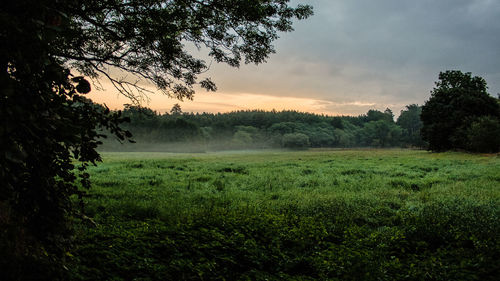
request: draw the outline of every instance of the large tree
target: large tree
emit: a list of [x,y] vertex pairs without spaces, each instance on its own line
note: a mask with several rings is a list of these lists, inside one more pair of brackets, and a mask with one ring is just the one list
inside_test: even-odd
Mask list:
[[471,132],[470,126],[482,116],[490,116],[492,120],[497,120],[500,116],[500,106],[496,99],[487,93],[487,83],[483,78],[459,71],[458,70],[441,72],[434,88],[431,92],[431,97],[422,107],[421,119],[423,123],[422,132],[423,139],[428,142],[430,150],[439,151],[454,149],[470,149],[468,132]]
[[[43,264],[38,268],[25,257],[48,257],[46,261],[57,260],[67,238],[67,220],[73,209],[70,198],[74,194],[80,194],[76,182],[79,177],[84,187],[89,187],[85,166],[99,160],[99,155],[95,150],[99,143],[98,128],[107,128],[122,140],[130,134],[118,127],[125,118],[91,102],[82,95],[91,91],[90,79],[97,83],[102,78],[109,79],[116,88],[136,103],[147,90],[142,81],[149,81],[165,94],[180,99],[193,97],[195,83],[208,90],[216,90],[216,85],[207,77],[197,79],[210,66],[204,59],[193,55],[205,50],[213,60],[237,67],[242,63],[262,63],[274,52],[273,43],[278,37],[278,32],[292,31],[292,19],[305,19],[312,14],[312,7],[305,5],[290,7],[287,0],[30,0],[8,0],[0,5],[0,116],[2,123],[0,130],[0,231],[1,269],[8,266],[13,277],[32,272],[39,280],[46,269]],[[74,172],[74,158],[80,161],[78,172]],[[23,268],[22,260],[29,269]]]

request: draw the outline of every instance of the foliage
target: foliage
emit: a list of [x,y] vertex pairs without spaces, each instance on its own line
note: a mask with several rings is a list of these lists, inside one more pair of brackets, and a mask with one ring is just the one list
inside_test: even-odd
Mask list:
[[411,150],[321,150],[282,152],[277,151],[197,154],[144,153],[104,153],[104,163],[89,170],[96,182],[86,205],[89,213],[94,216],[98,226],[93,228],[82,223],[79,233],[78,245],[73,252],[72,277],[77,280],[118,280],[122,279],[179,280],[472,280],[496,280],[500,272],[498,261],[500,249],[500,193],[498,189],[500,161],[496,156],[455,153],[433,153]]
[[[69,199],[71,195],[83,196],[77,189],[76,181],[78,177],[84,187],[89,187],[88,174],[84,173],[87,166],[101,159],[96,151],[101,130],[110,133],[122,140],[131,135],[118,126],[127,119],[94,103],[82,96],[91,90],[91,84],[81,74],[97,82],[99,76],[105,77],[123,94],[138,102],[147,91],[137,80],[149,80],[167,95],[178,98],[192,98],[194,83],[208,90],[215,90],[216,86],[208,77],[199,81],[197,76],[207,69],[206,62],[189,54],[193,46],[208,49],[209,55],[217,61],[236,67],[243,61],[247,63],[263,63],[274,50],[272,43],[278,38],[278,32],[292,31],[292,18],[303,19],[312,14],[312,8],[304,4],[292,9],[286,0],[255,1],[239,0],[170,1],[162,0],[140,1],[63,0],[51,1],[47,0],[35,1],[20,0],[3,3],[0,9],[0,40],[1,126],[0,180],[2,184],[0,195],[0,236],[2,255],[0,266],[10,271],[2,271],[4,279],[58,279],[48,273],[50,267],[61,269],[60,260],[69,237],[67,225],[73,210]],[[122,71],[130,74],[126,80],[110,74]],[[185,127],[187,123],[180,119],[172,126]],[[78,171],[74,172],[73,160],[80,161]]]
[[405,109],[401,111],[401,113],[396,122],[402,129],[402,141],[410,146],[417,147],[423,147],[424,143],[421,137],[421,133],[422,123],[420,116],[422,111],[422,107],[415,104],[410,104],[412,105],[407,105]]
[[256,128],[252,126],[236,126],[235,129],[236,131],[233,136],[232,140],[234,148],[260,148],[259,144],[261,144],[265,142],[262,137],[261,132]]
[[[95,149],[99,145],[97,128],[105,129],[123,140],[129,133],[120,129],[118,124],[124,121],[119,112],[111,112],[106,108],[94,104],[82,95],[90,91],[90,84],[82,77],[72,75],[62,64],[60,59],[54,56],[52,48],[59,43],[59,27],[53,21],[54,12],[61,20],[61,16],[44,1],[11,1],[2,5],[0,19],[1,23],[0,40],[0,81],[1,87],[0,118],[2,122],[0,133],[0,184],[0,245],[1,253],[0,266],[3,277],[7,279],[56,278],[61,255],[68,243],[67,218],[73,214],[73,207],[69,197],[74,194],[82,196],[77,187],[77,179],[85,187],[89,186],[88,175],[84,170],[89,164],[101,160]],[[73,159],[81,161],[76,172]],[[43,263],[37,263],[37,259],[44,259]]]
[[[103,150],[125,151],[147,149],[148,144],[156,149],[172,151],[190,150],[189,144],[199,146],[200,150],[250,149],[257,148],[278,148],[283,147],[283,135],[298,133],[306,135],[309,139],[309,147],[360,147],[364,146],[387,147],[403,145],[408,146],[415,146],[419,136],[419,130],[412,127],[414,122],[420,123],[419,112],[412,109],[410,116],[405,110],[399,119],[399,123],[394,122],[391,111],[387,108],[386,113],[371,109],[368,114],[357,116],[338,116],[334,117],[293,111],[264,111],[260,110],[238,111],[218,114],[206,113],[159,114],[149,109],[127,106],[123,114],[131,119],[131,123],[124,126],[134,134],[134,138],[140,145],[121,145],[106,140]],[[410,126],[405,130],[398,124]],[[179,126],[168,125],[179,121]],[[178,147],[181,141],[184,148]],[[411,138],[407,133],[412,132]],[[185,123],[185,127],[180,126]]]
[[483,116],[477,118],[473,121],[467,129],[466,134],[468,138],[468,149],[472,151],[479,152],[498,152],[500,149],[500,119],[489,116]]
[[234,144],[235,142],[236,147],[247,147],[253,143],[252,137],[251,133],[241,130],[239,130],[234,134],[233,139]]
[[287,134],[283,135],[283,140],[282,138],[283,146],[283,147],[287,148],[298,149],[303,149],[309,147],[309,138],[307,135],[300,133],[290,133],[292,134]]
[[174,115],[178,115],[182,114],[182,110],[180,105],[177,103],[171,108],[170,113],[170,114]]
[[463,73],[460,71],[448,71],[439,73],[439,80],[436,84],[435,88],[431,91],[431,97],[422,108],[421,119],[423,123],[422,132],[423,139],[429,143],[429,150],[441,151],[451,149],[468,149],[467,140],[467,129],[470,125],[472,121],[481,116],[491,116],[498,119],[500,116],[500,106],[496,99],[488,94],[486,82],[483,78],[476,76],[472,78],[471,73]]
[[264,63],[269,55],[274,52],[273,42],[278,38],[278,32],[292,32],[292,18],[304,19],[312,15],[312,8],[307,5],[299,5],[295,8],[289,7],[288,0],[254,1],[240,0],[168,1],[162,0],[140,1],[114,1],[84,0],[68,6],[68,10],[63,10],[74,16],[70,31],[65,38],[69,46],[76,45],[71,48],[58,48],[57,56],[70,59],[78,70],[91,77],[101,74],[107,77],[125,94],[133,98],[127,89],[128,85],[140,91],[147,91],[136,83],[111,77],[105,69],[109,67],[125,71],[140,80],[148,79],[167,95],[179,98],[192,98],[194,91],[191,87],[196,83],[208,90],[215,90],[216,86],[208,77],[198,82],[197,76],[205,71],[208,67],[205,61],[192,55],[192,49],[185,46],[206,49],[216,62],[223,62],[237,68],[243,59],[245,63]]
[[367,112],[366,116],[364,116],[364,121],[367,122],[384,120],[389,122],[393,122],[394,120],[393,121],[394,116],[392,112],[393,111],[388,108],[383,112],[376,110],[374,110],[372,109]]
[[377,121],[371,121],[365,124],[363,134],[364,139],[366,144],[377,147],[381,147],[394,146],[398,145],[401,134],[401,128],[397,126],[394,122],[390,122],[382,119]]

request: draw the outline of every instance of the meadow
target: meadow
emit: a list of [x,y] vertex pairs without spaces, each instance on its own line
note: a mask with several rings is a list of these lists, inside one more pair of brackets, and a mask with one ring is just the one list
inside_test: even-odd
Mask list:
[[260,151],[184,154],[162,153],[103,153],[103,163],[89,169],[93,186],[85,199],[87,216],[92,217],[97,225],[84,221],[77,222],[75,250],[67,254],[72,266],[69,271],[72,279],[81,280],[498,280],[500,273],[500,157],[496,155],[465,154],[456,152],[438,153],[414,150],[389,149],[383,150],[353,150]]

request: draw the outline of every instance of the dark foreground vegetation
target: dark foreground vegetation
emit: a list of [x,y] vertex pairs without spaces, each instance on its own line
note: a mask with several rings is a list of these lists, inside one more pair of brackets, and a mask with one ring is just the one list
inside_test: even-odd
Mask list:
[[235,0],[174,1],[166,0],[137,1],[121,0],[17,0],[3,1],[0,8],[0,199],[0,278],[4,280],[20,280],[26,272],[34,272],[37,280],[56,280],[64,267],[65,254],[71,245],[73,219],[81,215],[70,199],[71,195],[84,196],[77,182],[86,187],[91,186],[85,168],[101,159],[95,148],[100,144],[98,130],[107,130],[120,139],[130,137],[129,133],[120,129],[118,125],[127,119],[83,97],[92,90],[90,80],[106,79],[122,93],[137,102],[148,90],[136,81],[147,81],[169,97],[193,99],[195,85],[210,91],[217,90],[214,82],[204,74],[210,65],[185,45],[201,47],[214,61],[236,67],[243,63],[263,63],[275,50],[273,44],[281,32],[290,32],[294,21],[304,19],[312,15],[312,7],[308,5],[291,6],[288,0],[255,1]]
[[[315,176],[325,168],[315,169],[295,160],[269,167],[266,178],[255,177],[256,162],[236,165],[225,158],[199,166],[190,160],[155,160],[112,162],[91,171],[99,184],[88,200],[88,217],[83,211],[83,200],[90,183],[87,167],[102,160],[97,150],[103,131],[123,141],[132,135],[119,126],[129,118],[96,104],[83,96],[91,91],[89,80],[107,79],[124,95],[137,102],[146,91],[135,79],[153,83],[162,93],[175,98],[193,98],[195,83],[212,92],[217,88],[209,77],[200,77],[208,68],[207,62],[192,55],[185,44],[201,46],[214,61],[236,67],[243,63],[263,63],[274,50],[273,44],[279,33],[293,31],[292,22],[312,16],[312,7],[305,5],[290,6],[288,0],[220,0],[186,1],[16,0],[0,4],[0,246],[0,276],[1,280],[116,279],[266,279],[318,278],[323,279],[375,278],[418,279],[490,279],[498,274],[498,213],[497,178],[490,169],[498,169],[496,158],[464,160],[464,169],[450,175],[450,183],[436,189],[445,174],[439,174],[435,185],[426,175],[445,168],[448,162],[439,162],[414,175],[421,162],[402,172],[402,178],[381,185],[389,189],[373,189],[371,178],[397,170],[397,165],[384,170],[360,168],[374,159],[350,168],[326,171],[325,175],[334,175],[325,182]],[[498,151],[498,100],[487,97],[485,80],[455,72],[441,77],[429,102],[429,110],[422,113],[424,137],[432,150],[463,149],[474,151]],[[368,119],[358,124],[346,117],[310,123],[284,120],[266,127],[233,124],[229,129],[213,124],[192,126],[193,120],[173,119],[162,124],[188,134],[199,132],[204,139],[218,136],[209,130],[229,134],[232,143],[247,144],[262,135],[269,141],[284,147],[321,147],[328,143],[348,147],[359,141],[374,146],[400,145],[405,132],[392,120]],[[339,187],[350,195],[329,195],[316,187]],[[307,191],[287,197],[287,191],[271,193],[283,189]],[[390,112],[373,112],[366,115],[391,116]],[[309,191],[319,197],[305,201]],[[277,178],[284,166],[286,178]],[[451,119],[441,118],[440,113],[451,114]],[[469,174],[480,166],[482,173]],[[242,178],[244,182],[232,181],[233,176]],[[122,72],[129,75],[127,80],[120,79]],[[146,174],[135,177],[131,170]],[[368,188],[372,194],[359,193]],[[381,156],[382,163],[391,159]],[[117,77],[109,69],[117,70]]]
[[203,154],[119,153],[105,154],[103,164],[90,170],[95,184],[86,201],[88,215],[94,217],[97,226],[84,222],[78,224],[77,246],[69,254],[71,258],[70,277],[77,280],[497,280],[500,275],[500,227],[499,158],[494,155],[485,156],[456,153],[435,154],[421,151],[387,150],[320,151],[303,152],[229,153]]

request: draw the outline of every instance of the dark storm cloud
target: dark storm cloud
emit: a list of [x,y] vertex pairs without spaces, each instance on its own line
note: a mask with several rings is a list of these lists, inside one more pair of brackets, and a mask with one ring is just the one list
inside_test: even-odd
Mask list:
[[[500,43],[499,28],[500,2],[487,0],[465,1],[450,0],[430,1],[423,0],[415,1],[316,1],[318,6],[330,7],[330,10],[317,9],[317,25],[321,24],[319,20],[324,19],[331,24],[324,25],[326,36],[324,41],[334,53],[330,58],[335,58],[337,54],[342,54],[342,58],[352,59],[376,64],[382,67],[401,67],[410,64],[420,64],[429,67],[441,67],[445,65],[461,64],[486,72],[497,71],[497,64],[492,62],[499,53],[498,43]],[[317,44],[318,52],[324,53],[321,49],[324,44]],[[331,9],[339,9],[336,13],[331,13]],[[332,18],[341,13],[338,19]]]
[[422,103],[427,99],[439,72],[450,69],[457,69],[484,77],[488,82],[490,94],[496,95],[500,90],[500,0],[420,0],[416,1],[396,0],[352,0],[348,1],[316,0],[310,1],[294,1],[314,5],[315,15],[307,20],[296,22],[295,32],[284,34],[277,44],[277,54],[273,55],[267,64],[258,66],[246,66],[235,72],[226,72],[224,67],[217,66],[215,71],[225,73],[215,75],[223,91],[245,92],[283,96],[308,97],[339,103],[346,102],[376,103],[378,107],[391,106],[396,110],[410,103]]

